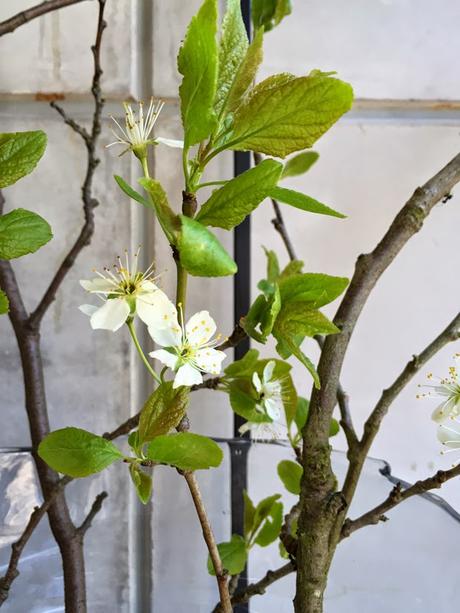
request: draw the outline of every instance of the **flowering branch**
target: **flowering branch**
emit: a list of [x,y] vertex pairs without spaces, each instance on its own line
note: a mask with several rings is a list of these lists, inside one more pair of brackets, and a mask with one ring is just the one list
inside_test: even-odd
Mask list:
[[8,19],[0,23],[0,37],[15,30],[28,22],[45,14],[73,4],[76,4],[84,0],[45,0],[45,1],[35,6],[20,12]]
[[381,521],[386,521],[385,513],[392,509],[402,502],[416,495],[421,495],[433,489],[439,488],[447,481],[456,477],[460,476],[460,464],[446,471],[441,470],[431,477],[421,480],[404,490],[400,483],[393,488],[386,500],[371,510],[354,520],[347,519],[344,523],[341,532],[341,539],[347,538],[355,531],[368,525],[377,524]]

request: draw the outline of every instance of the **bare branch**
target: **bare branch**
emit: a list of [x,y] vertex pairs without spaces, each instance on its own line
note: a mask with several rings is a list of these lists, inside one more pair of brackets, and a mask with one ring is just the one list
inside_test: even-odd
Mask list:
[[103,73],[100,62],[100,57],[102,37],[106,24],[103,17],[106,0],[99,0],[99,12],[95,44],[91,48],[94,61],[94,70],[91,90],[94,100],[94,109],[91,132],[89,133],[75,121],[67,117],[63,109],[53,102],[50,105],[57,109],[67,124],[83,138],[87,151],[87,167],[84,182],[82,186],[82,196],[84,216],[84,223],[78,237],[61,264],[39,304],[29,318],[29,326],[36,330],[47,310],[56,297],[56,293],[84,247],[90,244],[94,230],[94,210],[99,204],[98,200],[93,197],[92,191],[94,172],[100,161],[96,155],[96,146],[101,130],[101,117],[104,104],[100,86],[101,77]]
[[416,483],[405,490],[402,489],[401,484],[397,484],[390,493],[386,500],[371,510],[354,520],[347,519],[343,525],[341,535],[342,539],[347,537],[360,528],[370,525],[379,523],[381,521],[386,521],[385,513],[411,497],[423,494],[433,489],[439,488],[447,481],[456,477],[460,476],[460,464],[446,471],[439,470],[435,475],[426,479],[417,481]]
[[[272,584],[293,572],[295,569],[294,563],[290,561],[275,570],[269,570],[262,579],[257,582],[250,584],[240,591],[236,592],[231,601],[233,605],[247,603],[251,597],[258,595],[263,595],[268,587]],[[220,609],[214,609],[217,611]]]
[[103,502],[108,496],[107,492],[104,491],[97,495],[90,510],[88,514],[82,523],[77,529],[77,533],[83,537],[91,526],[92,522],[97,514],[102,508]]
[[276,200],[272,198],[271,200],[273,208],[275,213],[275,217],[272,221],[272,223],[277,232],[279,233],[288,253],[290,260],[293,261],[297,259],[293,245],[293,244],[289,236],[279,204]]
[[0,23],[0,37],[15,30],[28,22],[45,14],[59,9],[68,6],[79,3],[84,0],[47,0],[31,8],[20,12],[8,19]]
[[226,349],[235,347],[247,337],[247,334],[240,324],[238,323],[229,337],[220,345],[215,348],[221,351]]

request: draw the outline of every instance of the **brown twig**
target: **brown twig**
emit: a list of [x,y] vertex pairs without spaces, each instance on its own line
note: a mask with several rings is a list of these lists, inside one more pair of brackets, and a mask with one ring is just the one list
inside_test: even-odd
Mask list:
[[247,334],[240,324],[238,323],[229,337],[220,345],[216,349],[223,351],[226,349],[235,347],[247,337]]
[[[250,584],[240,591],[236,592],[231,601],[232,605],[247,603],[251,597],[258,595],[263,595],[268,587],[277,581],[294,572],[295,566],[292,561],[287,562],[287,563],[275,570],[269,570],[262,579],[254,583]],[[219,609],[215,609],[216,613]]]
[[86,517],[82,523],[77,529],[80,536],[84,536],[91,526],[93,521],[95,517],[100,511],[102,507],[104,501],[108,496],[107,492],[103,491],[97,495],[93,503],[91,508]]
[[297,259],[293,244],[288,233],[281,211],[279,204],[276,200],[272,198],[271,200],[273,208],[275,213],[275,217],[272,221],[273,226],[279,234],[283,242],[288,253],[289,258],[292,262]]
[[223,613],[232,613],[232,609],[227,581],[227,576],[224,571],[217,546],[201,495],[195,474],[192,472],[185,472],[184,476],[190,491],[197,514],[201,525],[203,536],[207,546],[217,580],[220,597],[220,610]]
[[55,11],[64,7],[79,3],[84,0],[48,0],[18,13],[4,21],[0,22],[0,37],[15,30],[19,27],[49,12]]
[[377,524],[381,521],[386,521],[385,514],[398,505],[413,496],[423,494],[433,489],[439,488],[447,481],[456,477],[460,476],[460,464],[446,471],[441,470],[431,477],[418,481],[413,485],[404,490],[402,489],[401,484],[397,484],[392,490],[386,500],[366,513],[354,520],[347,519],[344,523],[342,528],[341,535],[342,539],[347,537],[357,530],[368,525]]
[[[24,379],[25,401],[34,456],[43,497],[45,501],[34,514],[19,541],[20,546],[13,550],[9,568],[7,589],[3,591],[3,598],[6,599],[11,583],[17,575],[17,565],[22,551],[43,514],[47,511],[51,530],[60,550],[63,566],[66,610],[76,613],[86,613],[86,589],[82,535],[73,523],[62,487],[69,479],[59,480],[59,476],[38,457],[35,452],[39,444],[50,431],[40,340],[40,323],[43,315],[53,299],[67,269],[62,265],[35,313],[31,316],[27,313],[13,269],[9,261],[0,261],[0,282],[8,297],[10,306],[9,317],[15,333],[20,354]],[[100,47],[105,23],[103,19],[105,0],[99,0],[99,13],[96,40],[93,50],[95,69],[92,88],[96,106],[92,134],[94,140],[93,144],[87,143],[89,163],[87,175],[82,189],[86,216],[91,217],[92,198],[91,193],[93,171],[97,164],[94,152],[97,137],[100,130],[100,112],[102,101],[100,94],[99,83],[102,72],[100,68]],[[68,267],[73,263],[77,254],[74,247],[65,262]]]
[[47,310],[55,298],[58,290],[82,249],[89,245],[94,231],[94,209],[99,205],[99,201],[92,195],[92,187],[95,170],[100,162],[96,155],[96,148],[101,129],[101,119],[104,102],[101,91],[100,83],[103,72],[100,64],[101,47],[103,32],[107,25],[103,17],[106,0],[98,0],[100,6],[95,44],[91,47],[94,63],[94,70],[91,90],[94,100],[94,110],[90,134],[76,122],[67,116],[64,110],[55,102],[51,102],[51,106],[57,110],[64,119],[65,123],[81,136],[87,149],[87,167],[82,189],[82,195],[84,218],[84,222],[79,235],[58,269],[44,295],[37,307],[30,317],[29,324],[30,328],[37,328]]

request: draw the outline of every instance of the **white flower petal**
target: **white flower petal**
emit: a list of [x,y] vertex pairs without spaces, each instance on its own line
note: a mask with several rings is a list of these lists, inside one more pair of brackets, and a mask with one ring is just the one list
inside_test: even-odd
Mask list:
[[169,326],[162,328],[152,327],[148,327],[148,331],[153,340],[159,345],[163,347],[181,347],[182,335],[181,330],[179,326],[175,327]]
[[174,371],[177,361],[177,356],[163,349],[157,350],[149,353],[150,356],[158,360]]
[[452,407],[452,403],[448,401],[443,401],[433,412],[431,416],[433,421],[437,423],[441,423],[447,420],[451,414]]
[[90,321],[93,329],[104,329],[114,331],[118,330],[125,322],[130,312],[130,307],[124,299],[110,299],[92,315]]
[[183,149],[184,145],[184,143],[182,140],[178,140],[166,138],[158,136],[155,136],[155,141],[173,148],[178,148]]
[[216,330],[216,325],[208,311],[200,311],[192,316],[186,324],[186,336],[189,343],[195,347],[199,347],[208,342],[209,340],[214,334]]
[[93,305],[85,304],[78,307],[81,312],[90,317],[100,308]]
[[263,373],[263,379],[264,383],[268,383],[272,378],[273,372],[276,365],[275,361],[274,360],[270,360],[266,365],[264,368]]
[[227,357],[225,353],[221,351],[210,348],[204,348],[196,351],[195,356],[195,361],[197,365],[201,370],[210,374],[216,375],[220,374],[221,370],[221,364],[223,360]]
[[113,292],[118,289],[118,285],[115,282],[105,278],[98,277],[91,280],[80,280],[80,285],[87,291],[93,293],[98,293],[109,294]]
[[189,364],[185,364],[180,367],[176,375],[173,386],[174,389],[184,385],[186,386],[190,386],[201,383],[203,379],[201,374],[199,371]]
[[453,449],[460,449],[460,424],[458,421],[452,420],[453,421],[439,426],[437,434],[439,441],[445,445]]
[[143,293],[139,295],[136,301],[136,309],[137,313],[147,326],[153,329],[158,328],[178,328],[177,312],[174,305],[162,290],[156,289],[155,291]]
[[279,419],[281,415],[281,410],[282,406],[281,403],[273,399],[267,398],[264,402],[264,404],[267,414],[271,419],[275,421]]
[[150,293],[155,291],[159,288],[151,281],[147,279],[146,281],[145,279],[140,282],[139,286],[142,294],[145,292],[146,293]]
[[260,394],[262,390],[262,384],[259,376],[257,372],[254,372],[252,377],[252,381],[255,388],[258,393]]

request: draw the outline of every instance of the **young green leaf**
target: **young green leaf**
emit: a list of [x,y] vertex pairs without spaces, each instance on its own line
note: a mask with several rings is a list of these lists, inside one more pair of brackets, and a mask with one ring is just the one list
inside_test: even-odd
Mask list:
[[305,398],[299,396],[297,404],[295,417],[294,419],[299,433],[301,432],[307,420],[308,416],[309,406],[309,401]]
[[270,77],[256,86],[247,99],[237,109],[234,116],[233,129],[227,140],[226,148],[241,150],[250,150],[283,158],[291,153],[311,147],[339,118],[351,108],[353,93],[350,85],[339,80],[323,74],[315,74],[310,76],[296,78],[291,75],[282,74]]
[[147,208],[155,210],[154,205],[135,190],[119,175],[114,175],[114,178],[120,188],[127,196],[141,204]]
[[319,159],[319,154],[314,151],[305,151],[293,157],[287,161],[283,169],[282,178],[297,176],[301,175],[307,172],[315,163]]
[[251,43],[248,48],[245,56],[238,69],[228,95],[226,106],[227,112],[234,112],[238,107],[247,93],[255,78],[259,67],[263,59],[263,30],[259,30],[255,34]]
[[277,285],[275,285],[273,293],[267,298],[263,295],[259,295],[251,307],[246,317],[241,319],[241,325],[247,334],[259,342],[265,344],[268,337],[271,333],[277,317],[281,308],[281,302],[280,293]]
[[184,415],[188,404],[189,396],[189,390],[184,385],[177,389],[173,389],[172,382],[165,382],[156,389],[147,400],[140,414],[138,433],[138,444],[139,446],[154,439],[156,436],[166,434],[173,428],[176,427]]
[[32,172],[45,151],[47,142],[47,136],[42,130],[34,131],[10,133],[0,133],[0,189],[11,185],[24,176]]
[[226,376],[232,378],[246,377],[251,378],[256,366],[257,361],[259,357],[259,352],[255,349],[249,349],[246,353],[240,360],[237,360],[227,366],[224,371]]
[[181,224],[181,230],[178,241],[178,245],[181,263],[192,276],[215,277],[231,275],[236,274],[237,268],[236,264],[215,236],[207,228],[197,221],[185,216],[180,216]]
[[229,398],[232,409],[236,414],[241,416],[247,421],[253,423],[270,423],[272,420],[263,413],[257,410],[256,407],[258,399],[254,388],[250,379],[236,379],[231,382],[229,388]]
[[248,47],[248,39],[241,12],[241,5],[240,0],[227,0],[227,8],[222,25],[222,34],[219,47],[219,63],[216,95],[214,108],[218,117],[225,110],[234,81],[240,66],[246,55]]
[[275,187],[281,175],[282,165],[274,160],[267,159],[229,181],[221,188],[214,191],[208,200],[202,207],[195,219],[205,225],[224,228],[229,230],[238,225],[266,198],[271,189]]
[[262,28],[268,32],[281,22],[283,18],[292,13],[291,0],[252,0],[251,7],[251,14],[253,25],[255,30]]
[[266,547],[275,541],[279,536],[283,521],[283,506],[281,502],[275,502],[271,508],[268,516],[257,535],[254,541],[254,543],[262,547]]
[[281,494],[274,494],[260,501],[257,505],[255,510],[253,523],[251,533],[251,537],[253,538],[261,526],[264,521],[270,516],[273,506],[281,498]]
[[325,335],[339,333],[340,331],[330,320],[319,311],[309,307],[309,302],[289,302],[283,306],[275,323],[274,332],[276,336],[283,336],[283,332],[289,336],[300,335],[312,337],[318,334]]
[[319,308],[333,301],[344,291],[348,284],[348,278],[338,277],[316,273],[303,273],[305,274],[291,276],[280,281],[280,292],[283,305],[289,302],[303,302],[308,303],[310,308],[315,309]]
[[[247,561],[247,552],[245,540],[240,535],[234,534],[231,539],[231,541],[219,543],[217,546],[223,567],[228,573],[231,576],[240,574],[246,565]],[[208,555],[207,567],[210,575],[215,576],[215,572],[210,558]]]
[[329,436],[331,437],[335,436],[339,433],[340,429],[340,427],[339,423],[336,419],[332,418],[330,423]]
[[267,280],[269,284],[273,284],[277,282],[280,274],[280,268],[277,256],[275,252],[271,250],[267,250],[264,246],[264,250],[267,258]]
[[164,190],[159,181],[151,178],[140,178],[139,182],[149,195],[151,199],[152,205],[150,208],[154,208],[158,218],[158,220],[170,243],[174,244],[175,240],[175,234],[178,229],[178,219],[171,208],[165,191]]
[[244,505],[244,534],[245,538],[248,538],[253,526],[255,514],[255,507],[246,490],[243,491]]
[[17,258],[36,251],[50,240],[53,236],[49,224],[40,216],[30,211],[20,208],[12,211],[0,217],[0,259],[10,259]]
[[200,142],[210,135],[217,122],[213,107],[216,92],[218,63],[218,56],[216,36],[217,32],[217,0],[204,0],[197,14],[192,18],[178,56],[178,68],[183,77],[179,90],[181,102],[181,113],[184,130],[184,145],[186,149]]
[[129,471],[132,481],[134,485],[139,499],[144,505],[147,504],[150,499],[152,492],[153,485],[151,476],[145,472],[137,465],[132,463],[129,467]]
[[304,264],[304,262],[300,260],[294,260],[289,262],[280,274],[279,277],[280,282],[288,278],[289,277],[301,274]]
[[9,302],[7,297],[5,293],[0,289],[0,315],[2,315],[8,313],[9,309]]
[[273,334],[278,342],[276,348],[280,356],[285,359],[292,354],[305,366],[313,378],[315,386],[319,390],[321,386],[319,376],[313,363],[303,352],[299,346],[303,339],[303,335],[296,333],[288,326],[285,327],[277,322],[277,326],[273,329]]
[[219,466],[223,457],[223,453],[221,449],[214,441],[207,437],[192,433],[186,432],[182,432],[177,434],[161,435],[155,438],[149,445],[147,449],[147,457],[154,462],[174,466],[179,469],[188,471],[202,469],[206,469]]
[[270,190],[269,195],[272,198],[283,203],[288,204],[294,207],[308,212],[325,215],[341,218],[345,218],[346,216],[322,203],[304,194],[296,191],[279,187],[275,187]]
[[283,460],[278,465],[277,469],[278,475],[288,492],[296,495],[300,495],[300,486],[303,470],[299,463],[288,460]]
[[49,433],[38,446],[38,455],[55,471],[68,475],[74,478],[85,477],[101,471],[117,460],[123,457],[121,451],[111,442],[101,437],[79,428],[69,427]]

